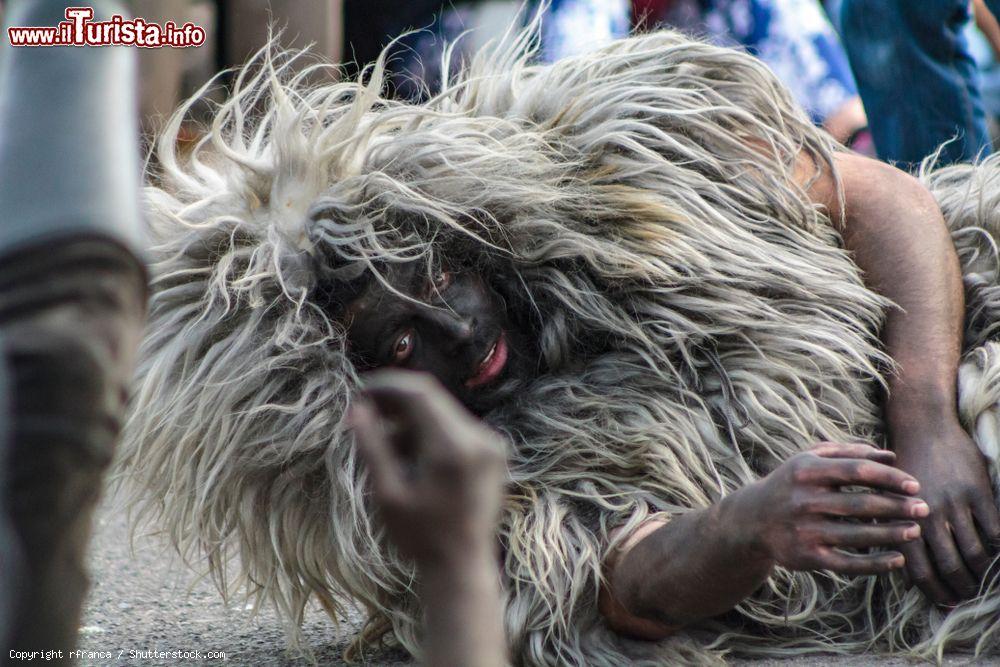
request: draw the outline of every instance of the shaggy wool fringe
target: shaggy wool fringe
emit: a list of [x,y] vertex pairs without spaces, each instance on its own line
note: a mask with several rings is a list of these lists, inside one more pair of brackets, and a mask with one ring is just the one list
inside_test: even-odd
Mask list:
[[[359,380],[345,352],[345,333],[323,300],[348,278],[393,261],[423,262],[429,271],[443,255],[503,281],[509,300],[538,339],[546,372],[509,404],[485,417],[510,439],[509,490],[500,529],[508,636],[514,661],[525,664],[654,665],[717,661],[727,652],[775,656],[818,651],[883,650],[933,655],[955,640],[981,650],[996,650],[999,595],[983,596],[943,619],[900,585],[781,571],[730,615],[660,643],[629,642],[604,629],[595,606],[602,565],[620,525],[635,526],[652,512],[680,513],[707,506],[820,439],[878,441],[880,428],[874,396],[889,366],[876,337],[887,303],[865,288],[834,227],[791,180],[793,159],[804,150],[821,170],[832,169],[833,143],[813,126],[770,72],[749,56],[662,31],[547,66],[530,66],[531,33],[519,34],[480,56],[425,105],[413,106],[382,98],[382,65],[367,70],[364,81],[309,88],[290,73],[291,56],[266,49],[246,70],[191,154],[178,154],[176,136],[188,104],[161,137],[146,199],[153,243],[154,292],[119,466],[136,519],[160,525],[186,560],[208,567],[225,596],[241,591],[279,610],[294,645],[307,601],[316,597],[335,619],[349,599],[361,603],[371,619],[361,642],[385,632],[418,656],[420,620],[413,569],[388,545],[373,518],[365,482],[344,417]],[[986,452],[997,456],[1000,347],[996,346],[1000,162],[993,158],[978,167],[956,167],[924,174],[954,229],[969,287],[968,357],[961,374],[963,418]]]

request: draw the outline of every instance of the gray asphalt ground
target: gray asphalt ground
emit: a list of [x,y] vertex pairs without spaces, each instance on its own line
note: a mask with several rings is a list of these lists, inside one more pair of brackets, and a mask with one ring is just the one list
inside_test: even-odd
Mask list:
[[[266,608],[254,617],[245,600],[231,600],[227,607],[211,581],[178,562],[169,546],[158,538],[138,535],[131,546],[125,518],[107,503],[99,510],[89,557],[92,585],[81,628],[80,665],[155,665],[214,664],[275,666],[316,664],[301,652],[288,652],[282,626],[272,610]],[[305,647],[321,665],[346,665],[340,658],[351,636],[358,630],[361,618],[357,612],[350,613],[337,627],[321,609],[309,609],[304,625]],[[365,665],[411,665],[403,654],[386,651],[365,658]],[[209,655],[223,651],[225,657]]]
[[[100,510],[90,556],[92,586],[81,632],[81,665],[212,665],[297,666],[314,664],[304,654],[287,652],[282,627],[273,612],[267,609],[254,617],[241,599],[225,605],[209,580],[200,578],[191,570],[175,562],[169,550],[158,539],[138,537],[131,551],[125,518],[106,505]],[[360,615],[353,611],[336,627],[320,609],[310,609],[304,624],[305,645],[320,665],[346,665],[340,656],[360,622]],[[734,662],[743,667],[855,667],[866,664],[899,667],[914,664],[904,660],[880,658],[876,656],[844,658],[822,656],[788,661]],[[386,650],[363,657],[362,665],[413,665],[402,653]],[[955,656],[945,661],[948,666],[970,664],[970,660]],[[1000,665],[999,660],[976,660],[976,665]],[[215,655],[210,652],[225,652],[225,658]]]

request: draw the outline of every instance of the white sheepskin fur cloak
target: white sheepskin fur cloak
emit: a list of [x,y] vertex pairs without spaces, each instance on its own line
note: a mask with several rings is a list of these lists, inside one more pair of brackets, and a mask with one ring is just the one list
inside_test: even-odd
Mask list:
[[[727,652],[775,656],[817,651],[892,651],[931,656],[949,646],[996,651],[999,599],[991,590],[945,617],[897,581],[781,571],[735,611],[656,644],[625,640],[605,629],[596,607],[602,562],[615,544],[610,533],[659,511],[674,515],[707,506],[820,439],[881,441],[876,396],[890,367],[876,338],[888,304],[865,287],[834,226],[791,181],[793,158],[802,150],[826,171],[836,148],[806,117],[767,68],[747,55],[662,31],[547,66],[529,66],[527,32],[480,56],[425,105],[409,105],[381,98],[382,67],[368,70],[366,80],[312,88],[288,74],[288,55],[266,51],[241,76],[201,144],[183,156],[175,149],[183,108],[163,135],[145,198],[153,237],[154,294],[120,461],[137,517],[158,523],[188,560],[206,563],[225,595],[241,591],[280,610],[294,643],[305,604],[314,597],[334,615],[349,599],[361,603],[371,618],[359,644],[386,633],[419,656],[420,611],[413,589],[415,570],[388,545],[376,521],[344,415],[359,381],[345,351],[345,334],[323,300],[344,280],[396,260],[433,264],[445,256],[503,282],[512,311],[537,336],[545,373],[486,418],[509,439],[509,486],[500,530],[508,637],[514,663],[536,665],[661,665],[717,660]],[[945,211],[961,253],[969,299],[966,359],[960,375],[962,418],[985,452],[997,456],[1000,349],[997,345],[1000,161],[923,174]]]

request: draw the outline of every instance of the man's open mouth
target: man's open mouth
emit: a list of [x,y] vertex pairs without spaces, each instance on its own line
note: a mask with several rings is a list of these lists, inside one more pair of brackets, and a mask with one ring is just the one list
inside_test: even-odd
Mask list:
[[495,379],[502,373],[508,358],[508,349],[504,333],[501,332],[478,366],[474,375],[465,382],[466,388],[475,388],[489,383]]

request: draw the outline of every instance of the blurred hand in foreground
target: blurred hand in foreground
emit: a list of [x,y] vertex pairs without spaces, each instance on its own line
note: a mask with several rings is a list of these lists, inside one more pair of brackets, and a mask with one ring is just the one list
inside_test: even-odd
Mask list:
[[495,552],[495,534],[502,493],[503,447],[499,437],[466,410],[429,375],[389,369],[368,375],[362,399],[352,407],[351,419],[360,453],[369,467],[373,494],[387,533],[402,554],[416,562],[420,577],[420,591],[427,618],[424,662],[429,665],[497,666],[505,664],[505,648],[499,588],[499,567]]

